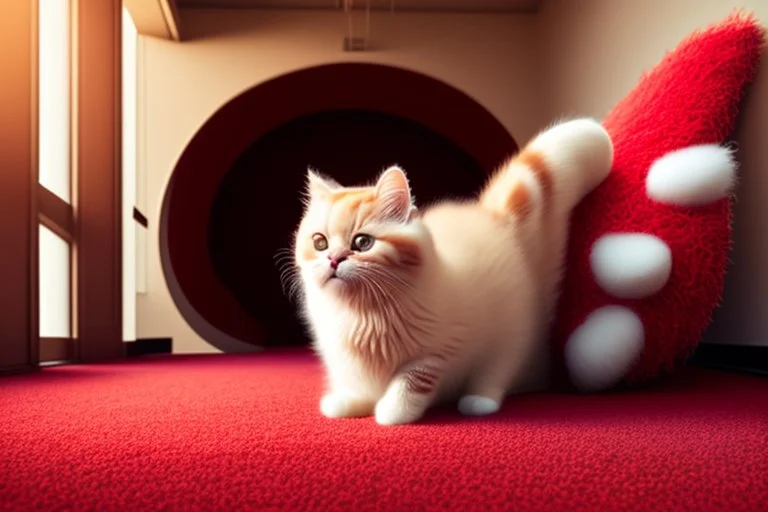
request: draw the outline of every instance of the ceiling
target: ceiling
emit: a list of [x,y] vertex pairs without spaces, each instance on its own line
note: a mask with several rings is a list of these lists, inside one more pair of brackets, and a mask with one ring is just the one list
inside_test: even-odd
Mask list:
[[[390,10],[394,4],[394,11],[451,12],[483,12],[532,13],[538,10],[543,0],[369,0],[371,9],[382,10]],[[331,10],[340,9],[343,4],[342,0],[175,0],[178,8],[234,8],[257,9],[314,9]],[[354,7],[365,8],[367,0],[354,0]]]

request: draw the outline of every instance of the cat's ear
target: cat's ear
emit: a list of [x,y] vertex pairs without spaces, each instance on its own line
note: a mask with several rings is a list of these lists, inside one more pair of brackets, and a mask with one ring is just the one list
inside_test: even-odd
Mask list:
[[377,215],[385,219],[401,222],[405,222],[416,216],[416,208],[414,205],[409,182],[405,173],[399,166],[391,166],[384,171],[377,180],[376,187],[377,206],[376,211]]
[[307,168],[306,181],[306,193],[309,197],[310,200],[316,199],[325,200],[329,199],[333,192],[339,188],[341,188],[341,185],[331,178],[324,176],[311,168]]

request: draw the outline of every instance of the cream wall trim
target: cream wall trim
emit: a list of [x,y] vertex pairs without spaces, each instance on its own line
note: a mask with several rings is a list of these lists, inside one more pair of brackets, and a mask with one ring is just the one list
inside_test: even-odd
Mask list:
[[179,15],[175,0],[123,0],[123,5],[127,8],[131,15],[137,28],[138,34],[179,41],[181,40],[179,26]]

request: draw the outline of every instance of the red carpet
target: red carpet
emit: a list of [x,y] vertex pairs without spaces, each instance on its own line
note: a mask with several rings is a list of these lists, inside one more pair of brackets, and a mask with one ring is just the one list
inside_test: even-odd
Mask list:
[[325,420],[316,409],[322,377],[315,359],[305,352],[283,350],[260,355],[180,356],[107,365],[56,367],[35,374],[0,378],[0,510],[175,510],[323,510],[558,510],[687,510],[758,511],[768,503],[768,378],[694,369],[651,389],[601,396],[550,394],[510,399],[499,416],[484,420],[460,418],[451,408],[435,412],[421,425],[383,428],[371,420]]

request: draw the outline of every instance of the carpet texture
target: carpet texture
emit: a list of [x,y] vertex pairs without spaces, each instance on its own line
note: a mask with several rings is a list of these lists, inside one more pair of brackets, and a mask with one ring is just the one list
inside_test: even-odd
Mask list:
[[509,399],[498,416],[482,419],[461,418],[451,407],[434,411],[419,425],[379,428],[372,419],[328,420],[319,415],[317,404],[323,377],[316,359],[307,351],[282,349],[256,355],[170,356],[104,365],[55,367],[33,374],[0,378],[0,511],[53,510],[184,510],[325,510],[456,510],[634,510],[758,511],[768,500],[768,382],[766,378],[691,368],[650,388],[597,396],[542,394]]

